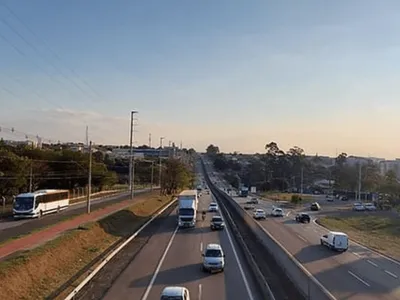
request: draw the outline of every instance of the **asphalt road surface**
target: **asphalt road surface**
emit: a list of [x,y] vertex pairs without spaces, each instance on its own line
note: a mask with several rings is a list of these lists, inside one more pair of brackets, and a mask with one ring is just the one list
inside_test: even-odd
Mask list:
[[[15,220],[11,218],[0,222],[0,243],[11,238],[22,235],[27,234],[32,231],[49,226],[67,218],[79,215],[86,212],[86,202],[83,202],[71,205],[65,210],[58,213],[46,215],[39,219],[29,219]],[[117,203],[126,200],[130,193],[128,192],[124,192],[116,195],[108,196],[101,198],[92,200],[91,205],[91,211],[98,209],[103,208],[111,204]],[[139,194],[150,190],[151,189],[136,190],[134,194]]]
[[[210,300],[239,299],[257,300],[262,298],[255,294],[256,289],[250,279],[251,271],[243,261],[242,256],[227,227],[224,231],[211,231],[209,227],[213,213],[208,213],[205,221],[200,220],[202,216],[198,216],[198,221],[194,229],[177,229],[176,212],[173,212],[168,220],[157,233],[153,235],[137,256],[121,274],[108,291],[103,299],[135,299],[148,300],[159,299],[162,291],[166,286],[183,286],[189,289],[191,299],[199,300],[204,299]],[[226,265],[223,273],[209,274],[201,270],[202,253],[208,243],[220,243],[226,255]],[[212,199],[211,195],[204,194],[200,197],[199,210],[207,209]]]
[[[285,218],[279,218],[267,217],[267,220],[259,221],[261,225],[281,243],[291,253],[338,299],[356,300],[379,299],[400,299],[400,263],[377,253],[360,245],[351,242],[348,251],[344,253],[337,253],[325,247],[320,245],[320,237],[328,232],[325,228],[319,226],[313,221],[309,224],[296,223],[294,219],[296,212],[285,211]],[[264,209],[268,215],[274,203],[262,201],[254,207]],[[244,205],[245,198],[233,197],[239,203]],[[308,212],[314,221],[316,216],[315,212]],[[252,210],[247,212],[251,214]]]

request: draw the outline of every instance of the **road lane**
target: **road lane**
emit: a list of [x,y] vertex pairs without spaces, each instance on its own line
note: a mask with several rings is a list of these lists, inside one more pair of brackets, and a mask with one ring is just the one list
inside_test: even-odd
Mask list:
[[[207,218],[203,223],[200,214],[195,228],[178,230],[174,236],[173,233],[176,227],[176,211],[171,216],[171,220],[175,220],[168,223],[165,232],[159,232],[151,238],[147,245],[143,248],[137,257],[124,271],[109,290],[104,299],[138,299],[147,300],[158,299],[162,291],[166,286],[175,285],[184,286],[189,289],[192,299],[207,299],[211,300],[232,299],[261,299],[254,296],[249,296],[237,262],[226,231],[210,231],[209,224],[213,213],[207,213]],[[208,243],[220,243],[226,255],[226,266],[224,272],[215,274],[207,274],[201,270],[202,252]],[[200,197],[199,210],[207,209],[212,199],[211,195],[204,194]],[[244,265],[244,276],[249,277],[250,270]],[[254,287],[250,284],[250,290],[255,291]]]
[[[386,258],[356,244],[351,243],[348,251],[344,253],[338,254],[324,247],[320,246],[320,236],[328,231],[312,222],[309,224],[301,224],[294,221],[295,211],[283,218],[268,218],[264,221],[260,221],[260,224],[272,235],[310,271],[323,285],[339,299],[347,299],[351,300],[360,299],[400,299],[400,283],[399,279],[400,269],[400,265],[392,262]],[[273,203],[266,201],[262,201],[254,207],[266,210],[267,214],[270,213]],[[234,200],[242,204],[247,200],[243,198],[234,197]],[[253,212],[248,211],[249,215]],[[291,211],[284,211],[287,213]]]
[[[17,220],[9,219],[0,221],[0,243],[11,238],[29,233],[30,232],[52,225],[64,219],[82,214],[86,212],[86,201],[70,205],[67,209],[60,212],[61,213],[48,214],[39,219],[25,219]],[[121,202],[129,198],[129,192],[124,192],[119,194],[92,200],[91,205],[92,211],[98,209],[103,208],[109,205]],[[141,194],[150,190],[148,189],[135,191],[135,194]]]

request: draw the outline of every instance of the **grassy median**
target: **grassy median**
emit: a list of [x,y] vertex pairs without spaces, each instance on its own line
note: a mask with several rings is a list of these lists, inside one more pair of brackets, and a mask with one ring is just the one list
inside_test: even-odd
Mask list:
[[302,199],[302,203],[311,202],[315,201],[313,197],[309,195],[303,194],[303,195],[296,193],[288,193],[270,192],[264,192],[266,193],[262,193],[262,196],[268,199],[276,201],[291,201],[293,195],[297,195],[301,197]]
[[48,296],[71,278],[121,238],[133,233],[151,217],[154,213],[174,198],[170,196],[160,196],[158,191],[144,195],[137,196],[138,200],[133,206],[115,213],[99,221],[87,224],[69,232],[43,245],[32,250],[26,251],[20,255],[0,263],[0,295],[6,295],[7,300],[22,299],[42,299]]
[[348,234],[350,238],[362,244],[394,258],[400,259],[400,248],[398,247],[400,244],[400,220],[393,217],[389,217],[366,215],[362,215],[358,216],[349,216],[325,217],[318,219],[318,223],[332,230],[337,230],[342,231]]

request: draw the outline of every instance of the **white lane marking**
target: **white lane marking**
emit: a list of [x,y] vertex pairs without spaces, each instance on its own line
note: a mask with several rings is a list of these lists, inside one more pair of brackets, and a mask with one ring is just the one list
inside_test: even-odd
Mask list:
[[351,253],[358,257],[361,257],[361,255],[357,254],[359,253],[353,252]]
[[287,218],[291,213],[291,211],[289,211],[286,215]]
[[198,289],[198,300],[201,300],[202,296],[202,284],[199,284]]
[[245,285],[246,291],[248,295],[248,299],[250,300],[254,300],[254,298],[251,292],[251,290],[246,276],[245,275],[242,265],[240,261],[236,250],[229,230],[226,226],[225,230],[227,234],[228,239],[235,257],[235,259],[239,268],[239,270],[241,274],[241,276]]
[[349,274],[358,280],[365,285],[369,287],[370,287],[370,285],[358,276],[353,273],[350,271],[348,271]]
[[399,277],[397,275],[389,271],[385,270],[384,271],[384,272],[393,277],[397,279]]
[[200,245],[200,252],[203,252],[203,242],[201,242]]
[[142,298],[140,299],[145,300],[147,299],[152,288],[159,272],[164,261],[171,246],[175,236],[179,228],[178,226],[177,226],[173,233],[169,242],[160,260],[154,273],[146,290]]
[[367,262],[376,267],[378,267],[378,265],[370,260],[367,260]]
[[308,242],[305,238],[300,235],[297,235],[299,238],[305,242]]

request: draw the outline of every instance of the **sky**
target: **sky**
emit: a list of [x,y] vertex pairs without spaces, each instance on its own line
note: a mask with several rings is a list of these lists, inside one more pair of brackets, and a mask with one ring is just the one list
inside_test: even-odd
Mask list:
[[400,157],[400,141],[397,137],[400,106],[400,1],[351,0],[324,1],[210,0],[195,1],[73,0],[1,0],[0,6],[0,138],[25,138],[25,134],[58,141],[84,141],[86,125],[91,139],[95,144],[129,144],[130,110],[138,110],[135,131],[135,145],[148,144],[148,136],[151,132],[153,145],[158,145],[160,138],[202,151],[212,142],[225,152],[262,153],[267,142],[274,141],[284,150],[296,145],[302,147],[308,154],[331,155],[341,152],[357,155],[391,158]]

